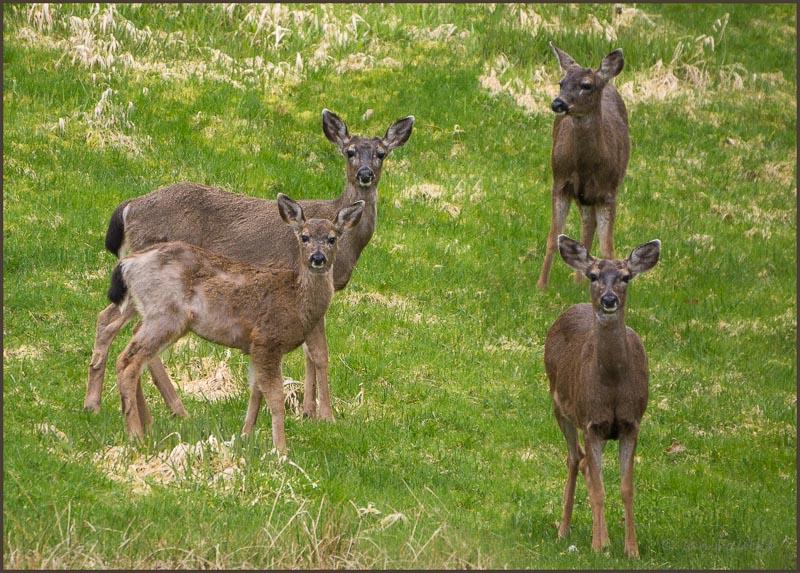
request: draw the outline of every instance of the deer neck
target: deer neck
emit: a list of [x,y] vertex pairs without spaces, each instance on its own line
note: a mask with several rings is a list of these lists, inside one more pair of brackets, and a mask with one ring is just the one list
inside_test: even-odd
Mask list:
[[375,230],[377,215],[377,184],[366,187],[358,186],[348,183],[344,193],[341,197],[336,208],[340,209],[350,205],[356,201],[365,200],[362,216],[358,224],[345,235],[340,243],[337,264],[334,268],[334,282],[336,290],[341,290],[347,285],[360,255],[373,236]]
[[612,383],[624,378],[627,372],[628,360],[627,330],[624,318],[624,308],[620,308],[613,316],[601,316],[595,315],[594,322],[595,360],[597,371],[601,374],[600,379]]
[[604,135],[603,115],[601,110],[597,110],[597,112],[591,115],[573,118],[573,134],[574,140],[579,144],[575,145],[578,164],[593,168],[596,163],[603,162],[607,154],[607,147]]
[[377,202],[378,198],[377,189],[377,182],[367,187],[361,186],[348,181],[339,202],[338,209],[351,205],[357,201],[361,200],[365,201],[363,213],[361,220],[356,228],[359,235],[366,235],[367,243],[374,232],[377,215]]
[[319,273],[313,272],[308,269],[304,269],[298,276],[298,295],[299,311],[304,331],[307,332],[314,328],[319,321],[325,314],[331,301],[334,290],[332,272]]

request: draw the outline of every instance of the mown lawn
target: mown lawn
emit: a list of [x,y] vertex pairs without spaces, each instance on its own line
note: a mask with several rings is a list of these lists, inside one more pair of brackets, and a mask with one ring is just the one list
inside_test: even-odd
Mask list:
[[[3,5],[3,563],[6,568],[498,568],[795,569],[797,564],[796,245],[796,8],[787,4],[479,4],[95,5]],[[288,461],[274,457],[267,414],[249,441],[238,438],[248,399],[246,358],[192,337],[163,355],[191,418],[172,420],[152,384],[144,382],[155,425],[145,444],[129,445],[122,422],[112,363],[130,335],[126,329],[113,346],[100,415],[81,411],[97,313],[103,308],[114,258],[102,248],[109,216],[121,201],[185,179],[271,200],[280,191],[294,198],[334,198],[344,187],[343,159],[320,131],[322,108],[338,113],[356,134],[376,136],[406,114],[417,117],[411,140],[386,160],[379,192],[378,225],[347,289],[335,295],[327,320],[335,424],[305,422],[294,412],[287,421]],[[591,517],[585,484],[579,483],[571,537],[556,541],[567,454],[552,411],[542,359],[544,337],[552,321],[571,304],[588,300],[587,285],[573,283],[567,265],[555,260],[549,290],[535,289],[550,219],[550,107],[560,75],[549,41],[592,67],[614,48],[623,48],[626,66],[615,82],[628,107],[633,150],[619,199],[615,240],[619,255],[655,237],[663,243],[661,263],[630,286],[628,322],[643,338],[650,360],[650,403],[642,424],[636,469],[636,515],[641,561],[625,560],[616,444],[608,444],[604,464],[611,549],[591,552]],[[283,365],[286,379],[303,380],[304,359],[298,350]],[[565,232],[577,238],[579,217],[573,208]]]

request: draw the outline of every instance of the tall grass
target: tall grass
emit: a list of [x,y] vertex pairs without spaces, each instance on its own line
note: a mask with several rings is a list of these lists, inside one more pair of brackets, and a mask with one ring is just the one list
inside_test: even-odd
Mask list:
[[[11,568],[796,568],[796,12],[787,4],[636,4],[96,5],[4,4],[3,32],[4,566]],[[245,358],[193,338],[164,355],[192,418],[172,420],[151,384],[144,386],[156,420],[146,444],[128,445],[110,367],[100,415],[81,412],[96,315],[103,308],[113,257],[102,249],[108,218],[120,201],[184,179],[260,197],[329,198],[342,191],[342,158],[319,130],[323,107],[342,115],[353,133],[379,136],[398,117],[416,115],[415,133],[387,161],[381,184],[377,229],[346,290],[336,295],[327,319],[336,425],[287,420],[288,462],[273,457],[268,423],[244,443],[238,437],[247,400]],[[570,539],[556,541],[566,452],[552,413],[542,361],[543,336],[560,311],[587,299],[586,284],[573,285],[568,267],[556,261],[549,291],[535,289],[549,223],[551,99],[557,93],[558,69],[547,44],[551,40],[587,66],[618,46],[625,50],[626,67],[615,81],[629,108],[633,154],[620,196],[615,236],[619,254],[655,237],[663,241],[660,266],[631,285],[628,322],[643,338],[650,357],[650,401],[637,450],[636,511],[641,562],[625,560],[616,445],[609,445],[604,464],[611,549],[594,555],[586,487],[580,484]],[[298,381],[305,375],[300,352],[287,356],[284,375]],[[214,401],[191,391],[215,386],[229,390]],[[571,213],[566,234],[577,235],[577,214]],[[124,332],[111,351],[116,357],[128,336]]]

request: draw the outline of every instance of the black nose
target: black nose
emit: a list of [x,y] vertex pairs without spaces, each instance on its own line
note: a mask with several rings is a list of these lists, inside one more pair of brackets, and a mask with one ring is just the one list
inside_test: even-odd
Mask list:
[[357,173],[357,178],[360,183],[367,184],[371,183],[375,177],[373,170],[367,167],[362,167]]
[[551,109],[556,113],[565,113],[568,111],[568,107],[566,103],[562,100],[560,98],[556,98],[551,105]]
[[600,301],[602,306],[605,308],[615,308],[618,304],[618,299],[616,295],[612,294],[607,294],[602,296]]
[[309,258],[312,267],[320,267],[324,266],[327,260],[324,254],[320,253],[313,253]]

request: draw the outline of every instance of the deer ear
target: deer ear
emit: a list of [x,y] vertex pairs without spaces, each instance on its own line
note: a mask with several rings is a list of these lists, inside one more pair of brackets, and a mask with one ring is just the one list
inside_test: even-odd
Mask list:
[[558,246],[560,255],[566,264],[577,271],[585,273],[594,266],[596,259],[590,255],[584,246],[580,243],[562,234],[558,238]]
[[349,229],[358,224],[362,216],[365,203],[362,199],[346,207],[342,208],[337,215],[335,225],[337,232],[341,233],[345,230]]
[[279,192],[277,200],[279,212],[281,217],[285,222],[296,230],[305,224],[305,219],[303,211],[299,204],[287,196]]
[[607,81],[618,75],[622,70],[624,66],[624,61],[622,49],[617,49],[607,55],[602,61],[598,72],[601,77]]
[[324,108],[322,114],[322,125],[323,131],[327,138],[341,150],[350,142],[350,136],[345,122],[334,113]]
[[661,240],[654,240],[637,247],[632,251],[629,257],[626,261],[626,265],[633,276],[649,271],[656,265],[659,260],[661,247]]
[[397,121],[388,128],[383,138],[383,143],[389,151],[404,145],[410,137],[415,119],[413,114]]
[[549,44],[551,49],[555,55],[558,60],[561,67],[563,71],[567,71],[569,68],[573,67],[578,66],[574,59],[565,52],[556,47],[551,41]]

